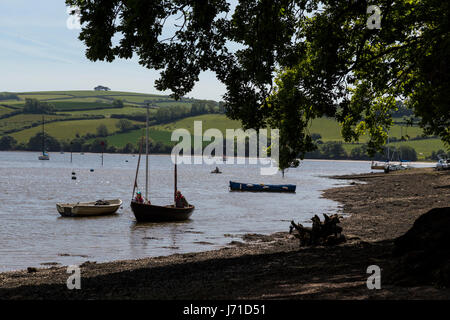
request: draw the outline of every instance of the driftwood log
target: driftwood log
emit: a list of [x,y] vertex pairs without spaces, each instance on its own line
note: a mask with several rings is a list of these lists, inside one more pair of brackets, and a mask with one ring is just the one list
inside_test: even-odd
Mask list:
[[335,245],[346,241],[345,237],[342,233],[342,227],[338,225],[342,217],[336,214],[329,216],[323,213],[324,219],[323,223],[316,214],[312,219],[312,227],[304,227],[302,224],[291,221],[290,230],[290,235],[295,231],[294,236],[300,240],[300,246],[323,245]]

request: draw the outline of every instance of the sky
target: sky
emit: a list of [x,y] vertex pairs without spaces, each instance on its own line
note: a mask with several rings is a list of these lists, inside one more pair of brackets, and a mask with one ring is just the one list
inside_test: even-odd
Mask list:
[[[21,0],[0,0],[0,91],[17,92],[69,90],[91,90],[98,85],[104,85],[116,91],[125,91],[158,94],[170,94],[170,91],[158,92],[154,86],[154,82],[159,76],[159,72],[155,70],[149,70],[139,65],[136,58],[128,60],[117,59],[111,63],[89,61],[85,56],[85,46],[78,38],[80,30],[67,27],[67,22],[70,18],[64,0],[43,0],[39,1]],[[219,101],[225,92],[225,87],[216,78],[213,72],[205,72],[200,75],[200,80],[187,96],[199,99],[211,99]]]

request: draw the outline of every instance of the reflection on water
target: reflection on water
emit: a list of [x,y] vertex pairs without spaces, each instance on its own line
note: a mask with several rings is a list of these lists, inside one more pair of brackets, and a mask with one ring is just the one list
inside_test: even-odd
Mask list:
[[[181,164],[178,168],[178,187],[196,208],[190,220],[185,222],[137,224],[129,206],[135,174],[137,158],[131,155],[105,155],[104,166],[101,166],[101,156],[97,154],[73,154],[73,163],[70,163],[70,154],[51,153],[49,161],[37,161],[38,153],[16,152],[0,152],[0,271],[22,269],[31,266],[39,266],[43,263],[57,262],[64,265],[81,263],[87,260],[99,262],[204,250],[222,247],[237,237],[249,232],[267,234],[288,229],[290,219],[305,222],[315,213],[337,211],[337,203],[320,197],[320,191],[342,182],[325,178],[325,175],[367,172],[370,167],[369,162],[340,162],[306,161],[298,168],[288,170],[284,180],[280,174],[273,176],[260,176],[258,165],[220,165],[222,174],[209,174],[215,165],[193,165]],[[56,202],[73,202],[120,198],[125,203],[115,216],[80,218],[61,218],[55,207]],[[169,156],[150,156],[150,197],[153,203],[163,205],[173,202],[173,169]],[[297,183],[297,192],[293,194],[228,192],[228,180],[257,183]],[[140,175],[140,186],[144,186],[145,178]],[[72,171],[76,172],[77,180],[71,180]]]

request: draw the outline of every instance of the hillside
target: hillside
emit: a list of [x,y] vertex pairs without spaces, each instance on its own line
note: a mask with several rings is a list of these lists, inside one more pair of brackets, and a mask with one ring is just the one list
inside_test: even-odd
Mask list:
[[[99,139],[106,141],[110,152],[119,151],[131,143],[134,147],[129,145],[126,151],[133,151],[142,135],[145,122],[146,105],[151,104],[150,115],[150,137],[155,144],[159,143],[158,151],[166,151],[175,143],[170,141],[172,131],[179,128],[187,129],[193,134],[194,121],[202,121],[203,130],[217,128],[225,134],[225,129],[235,129],[241,127],[240,122],[226,118],[217,101],[197,100],[186,98],[176,101],[168,96],[115,91],[62,91],[28,92],[0,94],[0,137],[8,135],[17,141],[16,149],[25,149],[29,139],[42,131],[42,114],[23,113],[27,99],[34,99],[51,106],[52,111],[45,115],[45,132],[59,141],[62,149],[70,148],[72,142],[77,138],[80,150],[89,151],[88,145]],[[423,130],[419,128],[396,124],[390,130],[391,147],[409,146],[415,149],[418,159],[422,160],[430,157],[432,153],[445,148],[442,142],[436,138],[422,139]],[[341,142],[340,125],[332,119],[323,118],[312,121],[308,132],[320,135],[318,143]],[[353,149],[360,147],[369,140],[364,135],[358,143],[342,143],[345,154],[350,155]],[[123,118],[129,121],[127,130],[120,128],[119,123]],[[99,137],[98,129],[102,124],[106,129],[106,137]],[[405,136],[408,141],[400,141]],[[398,122],[402,119],[394,119]]]

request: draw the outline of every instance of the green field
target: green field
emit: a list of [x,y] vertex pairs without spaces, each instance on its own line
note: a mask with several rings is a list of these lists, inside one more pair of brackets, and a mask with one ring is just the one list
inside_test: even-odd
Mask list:
[[0,116],[2,116],[2,115],[10,113],[14,111],[14,109],[8,108],[0,105]]
[[1,104],[14,107],[23,107],[25,100],[3,100],[2,99]]
[[[104,109],[84,110],[72,111],[58,112],[58,114],[62,114],[68,115],[79,116],[88,115],[86,116],[93,115],[105,115],[103,116],[108,117],[112,114],[122,114],[127,115],[139,113],[141,114],[145,114],[146,110],[145,108],[139,107],[127,107],[129,106],[122,108],[108,108]],[[151,114],[156,112],[156,110],[154,109],[150,109],[149,112]]]
[[69,98],[73,98],[72,96],[68,95],[59,95],[53,94],[55,95],[49,94],[19,94],[18,96],[23,100],[24,100],[27,98],[33,99],[37,99],[42,101],[52,99],[58,99]]
[[[5,100],[0,103],[10,107],[0,106],[0,117],[23,107],[26,98],[33,98],[53,104],[57,110],[56,115],[45,115],[46,121],[67,118],[87,118],[83,120],[75,120],[51,122],[46,124],[46,132],[60,140],[74,139],[76,135],[95,134],[99,125],[104,123],[107,127],[110,135],[106,138],[109,144],[119,148],[124,146],[129,142],[136,144],[142,135],[142,129],[135,130],[125,133],[119,133],[116,124],[119,120],[109,117],[113,114],[129,115],[134,114],[145,114],[144,103],[149,101],[157,107],[149,110],[151,114],[157,112],[157,108],[176,105],[190,107],[193,101],[189,100],[176,101],[167,96],[129,92],[84,90],[86,91],[53,91],[16,93],[21,100]],[[202,121],[203,132],[212,128],[217,128],[225,135],[225,129],[236,129],[241,127],[240,122],[228,119],[223,114],[207,114],[198,116],[186,118],[166,124],[153,126],[150,129],[150,137],[155,142],[174,145],[170,140],[172,132],[176,129],[182,128],[187,129],[193,136],[194,126],[194,121]],[[20,114],[0,120],[0,133],[13,129],[23,129],[23,130],[10,134],[20,142],[26,142],[34,135],[42,129],[41,125],[31,128],[24,127],[42,122],[42,116],[35,114]],[[340,125],[335,120],[327,118],[322,118],[313,120],[308,129],[309,133],[320,133],[322,142],[335,141],[342,141]],[[423,159],[434,151],[445,148],[443,143],[438,139],[427,139],[425,140],[413,140],[390,143],[391,146],[407,145],[413,147],[417,152],[419,159]],[[408,136],[412,138],[422,135],[423,131],[418,127],[409,127],[396,124],[390,129],[389,136],[397,139]],[[358,143],[344,143],[344,149],[349,153],[354,148],[368,141],[368,136],[361,136]],[[110,108],[114,99],[120,99],[126,105],[122,108]],[[105,119],[88,119],[90,116],[103,115]],[[401,119],[393,119],[398,122]]]
[[[195,117],[190,117],[167,124],[152,126],[149,129],[149,137],[155,142],[161,142],[170,145],[174,145],[178,142],[172,142],[171,139],[172,132],[176,129],[187,129],[193,137],[194,129],[194,121],[202,121],[202,127],[203,131],[212,128],[216,128],[220,130],[225,138],[225,129],[235,129],[241,127],[239,122],[228,119],[224,115],[212,114],[207,115],[203,115]],[[139,129],[126,133],[119,133],[108,137],[108,144],[118,147],[122,147],[129,143],[137,144],[141,136],[145,135],[145,131],[143,129]]]
[[82,102],[62,101],[52,101],[51,103],[55,108],[57,111],[72,110],[85,110],[100,109],[111,108],[111,104],[110,103],[100,102]]
[[226,129],[234,129],[242,127],[239,121],[232,120],[228,119],[225,115],[217,114],[208,114],[192,117],[190,117],[167,124],[155,126],[153,128],[158,130],[165,131],[172,131],[179,128],[183,128],[188,130],[192,135],[194,132],[194,121],[202,121],[202,127],[203,131],[211,128],[215,128],[219,129],[224,134]]
[[[15,129],[24,128],[22,127],[28,126],[34,123],[42,123],[42,115],[36,114],[19,114],[14,116],[2,119],[0,119],[0,133],[8,130]],[[63,119],[68,117],[64,115],[46,115],[45,121],[51,121],[57,119]]]
[[[81,136],[90,133],[95,133],[97,128],[101,124],[105,124],[108,129],[109,133],[113,133],[118,131],[116,124],[118,121],[118,119],[98,119],[94,120],[81,120],[67,121],[55,122],[45,125],[45,131],[50,135],[60,140],[65,140],[74,139],[77,134]],[[42,126],[32,128],[28,129],[18,132],[11,134],[18,142],[26,142],[34,135],[42,130]]]
[[[145,136],[145,129],[134,130],[126,133],[118,133],[107,137],[108,145],[112,145],[116,147],[122,148],[128,143],[132,143],[133,145],[137,145],[141,138],[141,137]],[[151,140],[155,142],[160,142],[171,145],[175,145],[175,142],[171,142],[171,132],[158,130],[149,127],[149,136]]]
[[[314,119],[309,129],[309,133],[317,133],[321,135],[324,142],[329,141],[342,141],[341,130],[339,123],[332,119],[326,118]],[[403,136],[409,135],[410,138],[412,138],[423,134],[423,130],[421,128],[395,124],[390,128],[389,132],[389,136],[399,139]],[[360,137],[359,142],[363,143],[368,142],[369,138],[364,135]]]
[[446,150],[446,149],[443,142],[439,139],[427,139],[423,140],[417,140],[398,142],[388,144],[391,146],[397,147],[401,145],[406,145],[411,147],[415,149],[417,153],[417,155],[419,159],[423,159],[427,156],[431,155],[432,151],[438,151],[439,149]]
[[115,99],[120,99],[126,104],[138,106],[144,106],[146,101],[150,101],[160,107],[174,105],[182,105],[189,106],[193,103],[185,100],[177,101],[167,96],[150,94],[114,91],[101,91],[87,90],[85,91],[56,91],[34,92],[29,92],[17,93],[17,94],[21,100],[5,100],[1,102],[8,105],[23,105],[26,98],[32,98],[51,103],[55,105],[58,110],[62,111],[65,109],[76,109],[80,110],[102,108],[108,107],[100,105],[103,103],[111,103]]

